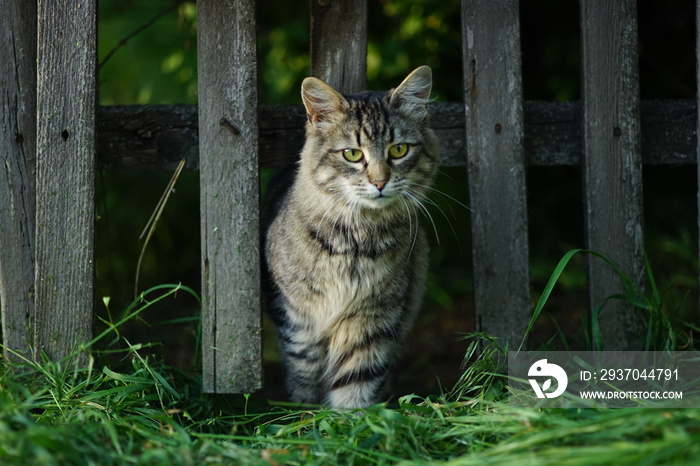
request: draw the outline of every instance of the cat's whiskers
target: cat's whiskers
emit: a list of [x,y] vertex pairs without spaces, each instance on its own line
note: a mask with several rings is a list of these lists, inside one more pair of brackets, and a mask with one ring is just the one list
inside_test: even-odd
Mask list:
[[466,209],[471,213],[474,213],[474,210],[469,207],[455,198],[431,186],[418,183],[412,181],[411,184],[430,191],[440,195],[456,203],[462,207]]
[[[414,194],[425,202],[426,202],[435,207],[444,217],[450,227],[455,238],[461,249],[461,243],[460,236],[458,235],[453,223],[454,216],[454,212],[451,207],[450,209],[452,216],[448,216],[442,207],[436,202],[428,196],[425,192],[416,190],[415,189]],[[447,198],[455,202],[469,211],[473,213],[473,210],[454,198],[430,186],[420,184],[415,182],[411,184],[427,190],[430,190]]]
[[[409,222],[409,235],[413,236],[411,243],[407,260],[411,257],[417,240],[419,228],[418,219],[418,214],[414,205],[407,200],[404,196],[400,196],[399,199],[404,206],[405,207]],[[415,215],[416,220],[415,231],[413,225],[413,215]]]
[[441,206],[428,196],[424,193],[415,192],[416,196],[425,202],[431,205],[440,212],[445,219],[451,230],[455,238],[460,245],[460,249],[461,247],[460,238],[456,231],[452,221],[454,217],[454,212],[452,212],[453,216],[452,217],[448,216]]
[[403,194],[416,206],[423,212],[430,221],[432,225],[435,235],[437,244],[440,244],[439,234],[438,234],[436,225],[428,209],[423,204],[420,199],[410,192],[406,190]]

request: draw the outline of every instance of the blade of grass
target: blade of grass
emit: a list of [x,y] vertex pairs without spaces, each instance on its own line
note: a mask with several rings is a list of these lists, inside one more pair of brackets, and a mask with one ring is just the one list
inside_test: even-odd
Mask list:
[[147,231],[147,235],[140,253],[137,263],[134,284],[134,297],[138,297],[138,285],[141,265],[146,249],[155,230],[169,198],[180,175],[185,165],[185,159],[182,159],[179,163],[176,169],[151,216],[139,238],[140,240]]

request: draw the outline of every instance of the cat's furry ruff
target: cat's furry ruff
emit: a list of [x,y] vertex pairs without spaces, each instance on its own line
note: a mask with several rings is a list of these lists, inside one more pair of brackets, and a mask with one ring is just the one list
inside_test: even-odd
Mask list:
[[302,85],[302,94],[308,117],[306,142],[296,170],[273,184],[266,215],[265,240],[266,285],[269,313],[275,325],[285,363],[287,388],[293,401],[301,403],[324,403],[337,408],[365,407],[381,400],[387,388],[388,374],[395,362],[398,350],[421,307],[428,260],[428,246],[419,222],[419,213],[437,167],[437,141],[429,125],[427,108],[432,82],[431,69],[426,66],[415,69],[394,91],[343,96],[317,78],[307,78]]

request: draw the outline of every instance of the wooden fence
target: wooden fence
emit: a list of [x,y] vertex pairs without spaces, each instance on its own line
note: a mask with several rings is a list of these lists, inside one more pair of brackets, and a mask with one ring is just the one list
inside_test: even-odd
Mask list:
[[[90,339],[94,280],[94,173],[96,169],[172,169],[184,158],[188,169],[201,171],[202,348],[205,391],[221,393],[248,392],[261,387],[258,166],[279,166],[284,154],[301,147],[305,117],[301,106],[258,106],[254,0],[198,0],[199,106],[96,107],[96,0],[0,0],[0,157],[0,290],[4,345],[13,351],[46,351],[53,359],[66,355],[76,343]],[[441,142],[443,165],[468,167],[477,329],[514,341],[521,339],[531,314],[525,175],[527,165],[583,165],[586,246],[614,259],[639,285],[643,284],[641,164],[696,164],[696,102],[639,102],[636,1],[581,2],[583,100],[569,103],[523,102],[518,0],[462,0],[464,103],[431,104],[432,122]],[[367,0],[311,0],[311,72],[347,93],[365,88]],[[633,310],[615,302],[601,317],[607,350],[638,348],[634,330],[638,327]],[[601,262],[589,261],[588,286],[591,304],[620,291],[622,285]]]

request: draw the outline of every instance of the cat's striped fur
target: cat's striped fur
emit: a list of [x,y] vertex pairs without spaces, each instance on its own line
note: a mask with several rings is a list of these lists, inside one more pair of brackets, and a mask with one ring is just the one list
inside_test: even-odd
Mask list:
[[431,69],[425,66],[415,70],[395,90],[343,96],[317,78],[307,78],[302,85],[302,95],[308,117],[306,142],[298,165],[285,182],[281,179],[272,185],[265,229],[265,261],[268,269],[267,284],[269,313],[275,325],[285,362],[287,388],[293,401],[303,403],[322,403],[339,408],[364,407],[380,401],[387,389],[388,375],[394,365],[398,351],[421,306],[428,259],[428,246],[418,218],[437,166],[437,142],[429,125],[427,108],[432,82]]

